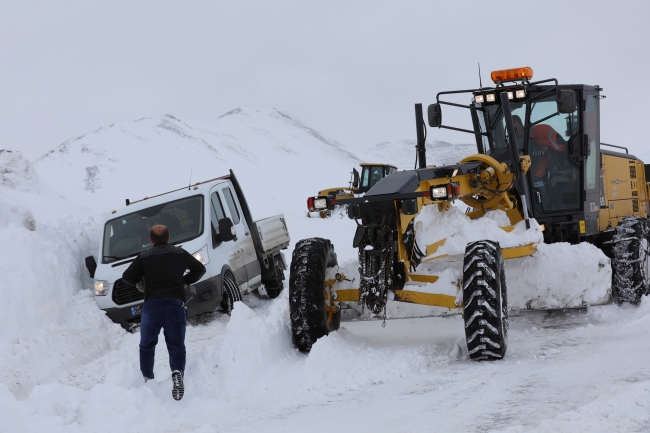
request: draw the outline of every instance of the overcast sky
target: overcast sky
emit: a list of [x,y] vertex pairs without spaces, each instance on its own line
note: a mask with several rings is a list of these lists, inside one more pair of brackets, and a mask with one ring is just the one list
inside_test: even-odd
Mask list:
[[[438,91],[473,88],[478,86],[477,62],[481,64],[484,85],[488,83],[490,70],[531,65],[536,79],[557,78],[562,83],[598,84],[603,88],[601,141],[628,146],[640,153],[650,148],[647,129],[650,118],[648,82],[650,75],[650,0],[604,1],[364,1],[174,1],[0,1],[0,148],[19,149],[32,160],[67,139],[113,123],[170,113],[181,119],[211,120],[236,107],[264,108],[273,107],[283,110],[352,149],[364,149],[381,141],[415,138],[413,103],[430,104]],[[431,129],[428,136],[458,143],[473,141],[468,134]],[[445,113],[445,121],[464,122],[466,114]]]

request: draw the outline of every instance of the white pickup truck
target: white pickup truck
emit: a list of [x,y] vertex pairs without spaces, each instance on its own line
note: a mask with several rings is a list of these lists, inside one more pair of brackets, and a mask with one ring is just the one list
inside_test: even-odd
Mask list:
[[[241,295],[255,290],[263,284],[270,298],[277,297],[282,290],[286,263],[281,250],[288,247],[290,239],[283,215],[253,221],[249,207],[234,173],[228,175],[134,202],[126,201],[127,207],[113,213],[105,223],[97,261],[93,255],[86,258],[85,263],[91,277],[95,279],[94,291],[97,304],[115,322],[130,330],[139,324],[144,295],[135,286],[122,280],[122,273],[140,252],[150,248],[149,229],[158,223],[167,226],[170,234],[170,243],[183,248],[203,263],[208,271],[194,286],[196,293],[187,304],[188,317],[219,309],[229,314],[234,302],[241,299]],[[186,293],[188,300],[193,294]]]

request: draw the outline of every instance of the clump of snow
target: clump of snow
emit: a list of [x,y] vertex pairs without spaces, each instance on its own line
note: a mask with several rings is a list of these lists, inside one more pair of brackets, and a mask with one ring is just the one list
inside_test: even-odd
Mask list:
[[538,251],[533,256],[510,260],[506,260],[506,270],[509,306],[514,309],[559,308],[602,304],[608,302],[611,296],[611,262],[600,249],[588,243],[573,245],[566,243],[555,244],[538,244]]
[[21,152],[8,150],[4,149],[0,149],[0,186],[22,191],[26,191],[38,184],[38,176],[29,161],[24,159]]
[[519,222],[512,232],[507,232],[499,228],[510,226],[510,222],[505,212],[499,210],[489,211],[484,217],[472,220],[462,211],[458,208],[453,206],[447,211],[439,211],[437,206],[426,206],[417,216],[415,220],[416,239],[422,251],[426,252],[426,246],[446,238],[445,244],[437,249],[433,256],[464,254],[466,246],[469,242],[480,240],[490,240],[499,242],[502,248],[513,247],[527,244],[532,242],[539,243],[543,241],[543,234],[540,227],[535,220],[531,219],[531,228],[527,231],[524,221]]

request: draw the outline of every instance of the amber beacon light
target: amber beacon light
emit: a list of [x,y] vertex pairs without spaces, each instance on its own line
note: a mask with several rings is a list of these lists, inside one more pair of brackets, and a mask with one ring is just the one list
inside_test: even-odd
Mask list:
[[491,77],[494,83],[498,84],[505,81],[515,81],[527,79],[532,79],[533,75],[533,70],[529,67],[522,67],[520,68],[516,68],[503,70],[499,70],[491,72]]

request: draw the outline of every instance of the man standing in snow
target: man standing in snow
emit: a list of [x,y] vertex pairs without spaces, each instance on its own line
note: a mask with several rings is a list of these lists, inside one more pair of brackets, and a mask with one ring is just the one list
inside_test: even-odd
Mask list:
[[[181,248],[168,244],[170,237],[167,227],[160,225],[152,227],[149,234],[152,248],[139,254],[123,274],[122,280],[144,286],[144,304],[142,308],[140,335],[140,369],[146,381],[155,378],[153,373],[155,350],[161,328],[164,329],[165,341],[168,349],[173,385],[172,394],[175,400],[180,400],[184,393],[183,377],[186,360],[186,352],[184,343],[186,326],[185,292],[184,288],[186,284],[192,284],[198,281],[206,271],[203,264],[186,251]],[[190,271],[184,276],[186,270]]]

